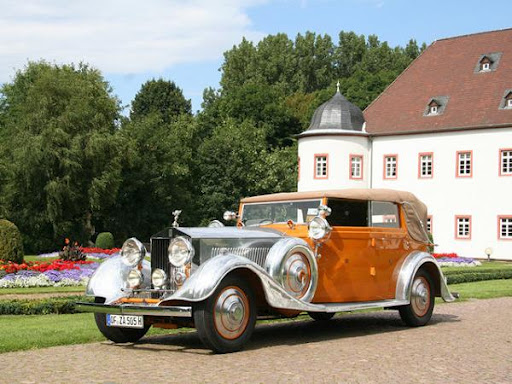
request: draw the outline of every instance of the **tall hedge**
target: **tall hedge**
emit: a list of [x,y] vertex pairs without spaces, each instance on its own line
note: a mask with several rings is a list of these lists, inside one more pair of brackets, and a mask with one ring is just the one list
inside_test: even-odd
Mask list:
[[21,234],[17,226],[13,223],[9,221],[4,219],[0,219],[0,260],[8,261],[12,261],[16,263],[22,263],[24,258],[23,244]]

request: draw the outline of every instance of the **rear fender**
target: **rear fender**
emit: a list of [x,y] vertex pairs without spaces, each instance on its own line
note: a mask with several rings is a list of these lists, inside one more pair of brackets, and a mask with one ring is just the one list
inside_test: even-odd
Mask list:
[[410,302],[410,298],[413,279],[419,269],[423,268],[427,270],[434,280],[436,296],[442,297],[444,301],[451,302],[455,300],[455,298],[450,292],[446,283],[446,280],[439,265],[433,256],[426,252],[415,251],[408,255],[398,272],[395,298],[398,300],[405,300]]

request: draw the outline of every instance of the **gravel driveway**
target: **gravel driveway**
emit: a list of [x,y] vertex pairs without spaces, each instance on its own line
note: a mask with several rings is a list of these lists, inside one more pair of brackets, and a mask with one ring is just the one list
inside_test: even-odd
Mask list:
[[243,352],[216,356],[202,348],[196,333],[149,337],[136,344],[115,345],[108,342],[0,354],[1,370],[0,382],[7,383],[237,383],[512,383],[512,297],[438,305],[430,325],[418,328],[408,328],[403,325],[395,311],[385,311],[339,315],[325,324],[307,320],[290,323],[265,324],[257,326],[252,341]]

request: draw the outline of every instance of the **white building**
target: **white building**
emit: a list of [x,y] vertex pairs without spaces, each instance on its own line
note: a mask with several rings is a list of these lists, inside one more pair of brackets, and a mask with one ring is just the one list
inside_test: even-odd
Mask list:
[[333,98],[318,108],[308,129],[299,136],[299,191],[364,187],[397,189],[411,191],[429,206],[429,226],[439,253],[456,253],[461,256],[487,258],[486,249],[492,249],[491,258],[512,260],[512,29],[451,38],[436,41],[417,58],[363,113],[337,92]]

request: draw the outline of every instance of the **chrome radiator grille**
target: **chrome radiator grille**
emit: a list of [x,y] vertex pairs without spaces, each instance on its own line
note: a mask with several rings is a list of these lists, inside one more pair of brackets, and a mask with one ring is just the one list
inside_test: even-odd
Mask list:
[[264,247],[247,248],[239,247],[234,248],[222,247],[213,247],[211,253],[211,257],[212,257],[224,254],[233,254],[244,257],[254,262],[264,268],[266,259],[268,253],[270,248]]

